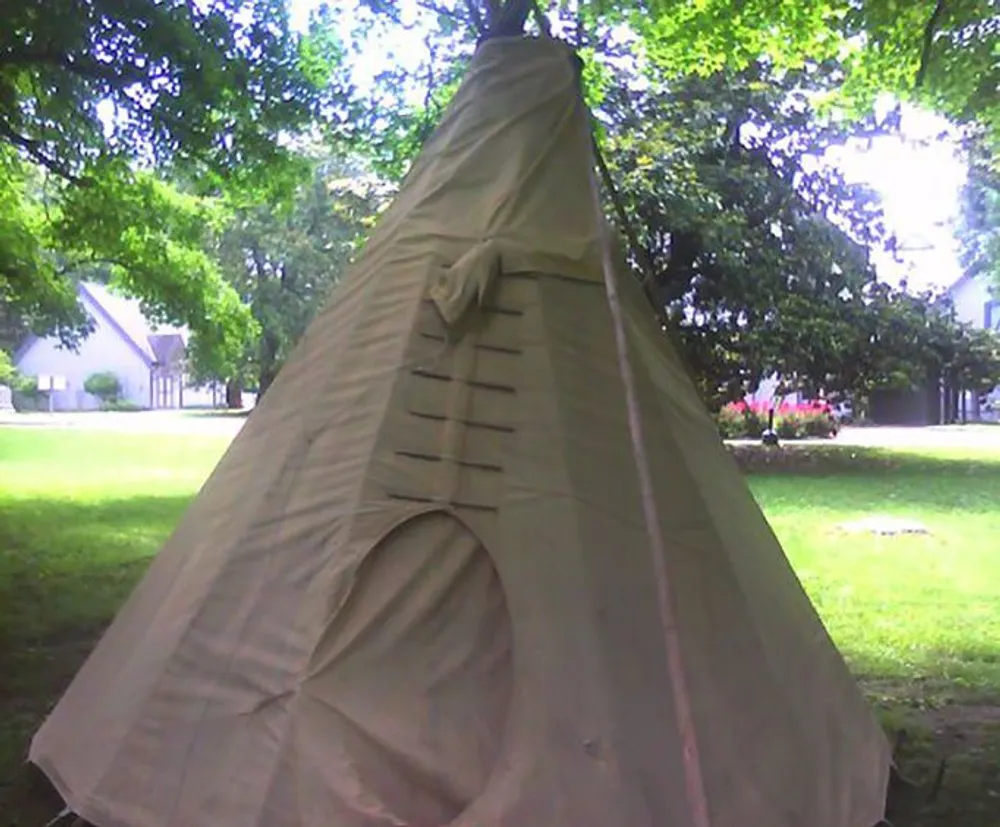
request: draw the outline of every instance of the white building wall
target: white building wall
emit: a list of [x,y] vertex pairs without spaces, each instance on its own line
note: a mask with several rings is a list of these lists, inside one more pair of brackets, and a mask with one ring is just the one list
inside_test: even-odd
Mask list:
[[[982,328],[989,322],[991,328],[1000,331],[1000,301],[995,300],[991,294],[989,281],[979,278],[962,281],[949,292],[959,321]],[[997,406],[1000,406],[1000,385],[985,398],[989,404],[985,409],[980,407],[980,400],[971,393],[966,393],[965,406],[970,418],[996,422],[1000,417]],[[987,304],[992,304],[992,310],[987,312]]]
[[99,407],[101,401],[85,392],[84,383],[90,375],[100,372],[114,372],[122,386],[122,398],[143,407],[150,407],[150,371],[142,357],[100,313],[95,311],[87,299],[83,297],[82,302],[95,321],[94,331],[80,343],[77,351],[61,347],[58,338],[52,337],[38,340],[31,344],[17,362],[17,367],[22,373],[34,376],[41,374],[64,376],[67,390],[52,392],[54,410],[92,410]]
[[[985,327],[985,310],[987,303],[992,301],[987,280],[979,278],[961,282],[950,294],[954,305],[957,317],[960,321],[980,327]],[[995,324],[1000,314],[1000,309],[993,313]]]

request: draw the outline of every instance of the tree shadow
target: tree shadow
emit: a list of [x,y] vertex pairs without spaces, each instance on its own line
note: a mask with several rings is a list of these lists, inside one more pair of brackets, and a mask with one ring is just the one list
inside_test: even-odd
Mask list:
[[1000,459],[996,455],[979,457],[944,453],[931,454],[879,448],[834,444],[825,445],[785,443],[776,449],[753,443],[738,443],[726,446],[742,471],[752,475],[845,476],[921,476],[931,473],[958,474],[965,476],[1000,476]]
[[45,824],[58,810],[36,795],[38,783],[24,764],[29,739],[75,674],[190,502],[190,496],[143,497],[87,503],[44,499],[7,500],[0,504],[0,810],[11,824]]

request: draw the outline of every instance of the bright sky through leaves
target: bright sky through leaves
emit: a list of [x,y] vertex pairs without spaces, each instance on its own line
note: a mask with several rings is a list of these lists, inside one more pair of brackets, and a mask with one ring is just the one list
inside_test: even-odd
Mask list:
[[[900,238],[902,264],[894,261],[891,255],[877,251],[873,254],[881,279],[895,283],[905,277],[914,288],[949,285],[961,275],[957,254],[957,243],[951,226],[957,217],[959,191],[966,176],[966,168],[951,144],[936,139],[947,127],[946,121],[937,115],[906,107],[901,137],[887,136],[847,146],[826,158],[837,165],[850,180],[869,184],[882,195],[888,225]],[[405,64],[408,53],[414,55],[414,66],[425,50],[420,29],[406,31],[399,29],[389,39],[380,37],[376,45],[369,45],[353,65],[356,81],[365,86],[385,64],[384,54],[391,53]],[[311,11],[321,5],[322,0],[288,0],[293,26],[304,30]],[[397,0],[404,16],[414,19],[412,0]],[[345,35],[351,19],[345,14]],[[423,92],[416,89],[417,100]]]

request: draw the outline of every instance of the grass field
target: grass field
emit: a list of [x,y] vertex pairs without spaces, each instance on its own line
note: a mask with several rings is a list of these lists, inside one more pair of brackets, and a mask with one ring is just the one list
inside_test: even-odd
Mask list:
[[[1000,499],[1000,451],[876,453],[854,448],[825,453],[799,470],[753,474],[752,487],[831,632],[889,728],[904,727],[911,735],[901,754],[904,772],[918,781],[933,779],[940,756],[951,759],[939,793],[929,802],[927,787],[908,792],[895,819],[896,827],[996,827],[1000,822]],[[54,815],[29,788],[22,766],[27,740],[229,443],[226,437],[133,434],[0,428],[0,812],[8,825],[41,825]],[[929,535],[882,537],[844,533],[842,523],[873,514],[904,516],[924,523]]]

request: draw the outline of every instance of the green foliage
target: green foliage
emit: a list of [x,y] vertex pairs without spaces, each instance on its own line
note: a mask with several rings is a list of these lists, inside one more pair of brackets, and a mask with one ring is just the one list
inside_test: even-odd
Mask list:
[[151,173],[133,172],[116,163],[101,169],[87,189],[68,187],[59,217],[54,222],[53,230],[61,249],[75,260],[109,263],[112,280],[127,293],[140,299],[145,313],[154,321],[188,325],[193,335],[189,348],[201,364],[210,366],[221,375],[232,368],[259,330],[250,312],[234,289],[225,282],[214,259],[207,251],[213,233],[222,226],[227,217],[219,202],[180,192]]
[[220,372],[212,360],[216,352],[195,352],[191,363],[196,376],[206,379],[227,379],[235,376],[265,392],[286,358],[345,271],[379,206],[372,179],[359,167],[336,158],[320,157],[316,162],[312,181],[299,187],[288,210],[278,212],[260,205],[236,210],[219,234],[215,251],[229,289],[251,313],[259,336],[245,341],[243,349],[227,360],[227,366],[238,365],[236,372]]
[[120,396],[122,391],[121,383],[116,374],[112,372],[99,372],[89,375],[84,383],[84,390],[88,393],[99,398],[102,402],[109,403],[116,402]]
[[[1000,71],[996,59],[997,26],[995,0],[912,0],[903,3],[896,0],[715,0],[552,0],[538,4],[545,11],[547,27],[595,57],[587,73],[587,95],[592,104],[600,100],[608,79],[597,61],[600,55],[629,54],[671,76],[710,75],[724,71],[739,71],[761,61],[777,72],[814,68],[832,62],[839,66],[839,83],[825,91],[822,102],[854,117],[868,112],[880,92],[924,104],[964,123],[978,121],[1000,140]],[[484,31],[514,20],[514,33],[538,28],[526,0],[437,0],[421,5],[420,23],[431,29],[429,59],[415,73],[416,78],[433,78],[458,56],[467,56],[471,42]],[[369,39],[378,24],[404,26],[395,5],[377,0],[361,0],[376,21],[366,20],[355,37]],[[620,34],[624,29],[633,35],[623,46]],[[393,76],[397,102],[399,76]]]
[[57,335],[71,345],[90,329],[76,300],[75,279],[83,266],[110,267],[111,277],[157,319],[186,323],[194,333],[192,349],[221,373],[234,364],[256,333],[254,321],[205,251],[208,234],[220,219],[218,205],[199,196],[224,194],[228,204],[275,203],[288,197],[309,170],[290,139],[319,123],[345,117],[341,45],[322,14],[305,37],[290,32],[285,0],[254,0],[200,4],[177,0],[27,0],[0,0],[0,231],[0,341],[10,347],[28,332]]
[[74,282],[62,275],[61,262],[50,245],[50,216],[44,197],[45,176],[39,168],[22,160],[13,149],[0,144],[0,341],[5,347],[15,348],[27,332],[56,333],[68,344],[74,343],[88,328],[86,317],[78,306]]
[[[251,0],[205,4],[174,0],[0,0],[0,139],[62,177],[86,178],[94,161],[110,156],[170,165],[218,184],[235,182],[258,188],[292,156],[279,137],[311,126],[339,91],[334,77],[341,54],[333,46],[329,32],[304,40],[290,31],[284,0]],[[101,106],[113,111],[113,118],[101,117]]]
[[720,434],[723,439],[737,439],[747,437],[743,414],[733,406],[727,405],[722,408],[716,415],[716,421]]
[[13,378],[11,387],[16,393],[32,399],[42,396],[43,392],[38,389],[37,378],[36,376],[24,374],[17,372]]
[[76,298],[76,279],[99,267],[100,280],[110,280],[127,293],[140,299],[145,312],[156,321],[185,324],[192,330],[191,348],[221,371],[233,363],[257,333],[254,320],[233,289],[222,279],[216,264],[206,250],[212,233],[226,218],[220,201],[184,193],[152,173],[132,170],[123,160],[109,160],[93,166],[86,188],[51,176],[0,147],[0,159],[6,151],[10,178],[0,178],[0,191],[6,186],[9,197],[0,203],[0,298],[9,331],[4,340],[12,347],[29,330],[40,335],[55,333],[72,346],[92,327]]
[[763,58],[774,68],[795,70],[833,60],[840,62],[842,82],[825,97],[854,115],[868,111],[878,94],[886,92],[921,103],[962,122],[981,121],[1000,138],[1000,70],[996,62],[996,4],[990,0],[965,0],[956,3],[939,0],[867,0],[861,4],[845,0],[689,0],[685,2],[657,2],[615,5],[634,7],[629,21],[642,33],[646,54],[654,63],[672,72],[709,74],[726,68],[739,70]]
[[[830,409],[817,402],[806,402],[799,404],[780,404],[775,407],[774,428],[780,440],[824,439],[836,434],[840,428]],[[723,439],[758,439],[768,426],[769,418],[769,406],[761,403],[751,404],[737,402],[724,405],[714,416]]]
[[14,381],[17,375],[17,372],[10,354],[0,348],[0,385],[5,385],[9,387]]
[[960,245],[960,259],[966,276],[974,278],[984,278],[1000,291],[1000,163],[986,133],[981,130],[970,130],[966,136],[965,147],[969,165],[968,177],[962,189],[960,204],[960,215],[956,232]]
[[143,406],[128,400],[114,399],[109,399],[101,402],[100,411],[111,412],[138,412],[144,410]]
[[601,107],[609,127],[604,149],[618,192],[617,204],[608,203],[609,214],[623,212],[634,231],[632,263],[675,327],[678,340],[711,408],[738,398],[773,372],[806,384],[842,390],[851,387],[837,354],[857,340],[856,316],[866,311],[866,292],[875,279],[865,248],[887,240],[880,209],[870,190],[847,184],[835,170],[815,164],[815,156],[844,140],[844,128],[818,118],[808,103],[809,95],[835,84],[831,71],[775,73],[759,63],[740,72],[724,71],[707,76],[653,77],[644,88],[623,72]]

